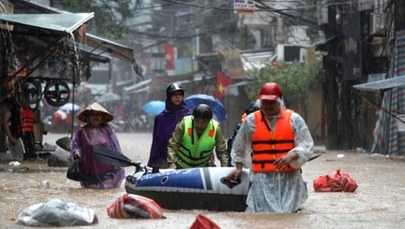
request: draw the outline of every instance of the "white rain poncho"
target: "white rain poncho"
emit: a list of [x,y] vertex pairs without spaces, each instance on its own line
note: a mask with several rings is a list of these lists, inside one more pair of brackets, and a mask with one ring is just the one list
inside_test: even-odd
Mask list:
[[[294,172],[286,172],[250,173],[250,179],[252,183],[250,190],[249,188],[248,196],[246,201],[247,207],[246,211],[259,212],[295,212],[301,208],[308,196],[306,185],[303,180],[300,169]],[[252,151],[251,144],[251,140],[255,130],[255,119],[252,112],[242,124],[233,144],[231,155],[233,166],[237,163],[241,163],[247,168],[251,167],[251,155]],[[295,132],[294,142],[296,147],[289,152],[295,151],[299,156],[297,160],[290,164],[292,166],[298,169],[310,158],[313,152],[313,147],[314,143],[309,130],[305,122],[301,116],[294,112],[291,117],[292,126]],[[270,119],[271,126],[274,127],[277,117],[273,115]]]

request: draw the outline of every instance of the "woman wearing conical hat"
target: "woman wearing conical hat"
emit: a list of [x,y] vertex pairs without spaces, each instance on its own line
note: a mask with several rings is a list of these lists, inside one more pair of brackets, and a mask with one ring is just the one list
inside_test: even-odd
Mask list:
[[77,130],[72,139],[71,144],[71,152],[73,157],[80,157],[82,164],[82,168],[87,177],[84,181],[81,181],[81,185],[86,188],[95,188],[102,189],[119,188],[125,176],[125,172],[123,168],[113,166],[93,159],[93,145],[100,145],[118,153],[122,153],[118,139],[113,129],[107,123],[113,120],[113,116],[103,107],[99,104],[95,102],[87,107],[78,115],[78,119],[85,124]]

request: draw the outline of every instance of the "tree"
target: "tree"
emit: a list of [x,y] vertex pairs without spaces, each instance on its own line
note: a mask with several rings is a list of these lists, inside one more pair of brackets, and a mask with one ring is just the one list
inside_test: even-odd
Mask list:
[[257,83],[247,88],[249,97],[253,100],[257,97],[258,92],[263,84],[267,82],[276,82],[281,86],[283,95],[287,95],[283,98],[287,107],[296,110],[302,110],[302,114],[305,118],[308,112],[307,107],[309,93],[312,87],[315,83],[320,82],[321,70],[321,64],[318,62],[312,65],[306,64],[279,64],[275,66],[268,64],[264,67],[260,69],[256,69],[252,74],[256,77]]
[[133,17],[134,7],[131,0],[117,0],[113,1],[105,0],[67,0],[65,4],[66,11],[77,12],[95,12],[95,18],[89,22],[88,29],[90,33],[108,38],[115,39],[122,39],[126,37],[128,33],[128,29],[125,24],[127,19]]

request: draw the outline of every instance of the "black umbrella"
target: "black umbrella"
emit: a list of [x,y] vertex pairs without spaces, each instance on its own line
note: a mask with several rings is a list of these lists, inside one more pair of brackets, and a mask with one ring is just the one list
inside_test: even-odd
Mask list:
[[69,137],[63,137],[58,139],[57,138],[56,145],[57,145],[63,149],[65,149],[65,150],[70,152],[70,148],[71,138]]
[[222,122],[227,118],[227,111],[223,104],[219,100],[212,96],[205,94],[196,94],[186,97],[184,101],[189,108],[193,110],[194,108],[200,104],[206,104],[210,106],[213,111],[216,120]]
[[98,161],[104,162],[104,163],[119,167],[127,167],[131,166],[140,167],[140,163],[136,163],[131,161],[129,158],[122,154],[109,149],[99,145],[95,145],[93,148],[93,158]]

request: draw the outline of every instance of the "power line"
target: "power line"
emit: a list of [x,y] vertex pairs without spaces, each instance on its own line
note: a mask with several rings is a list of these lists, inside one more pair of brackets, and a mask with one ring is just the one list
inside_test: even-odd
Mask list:
[[[230,24],[234,23],[233,22],[232,20],[228,20],[230,21],[223,22],[217,27],[209,29],[210,30],[204,30],[198,33],[188,34],[182,35],[180,36],[164,35],[154,33],[150,33],[137,30],[130,29],[130,31],[136,33],[147,36],[155,38],[164,38],[168,40],[173,39],[186,39],[195,37],[203,35],[220,30],[221,30],[226,27]],[[190,29],[200,28],[198,27],[193,27],[189,29],[192,30]]]

